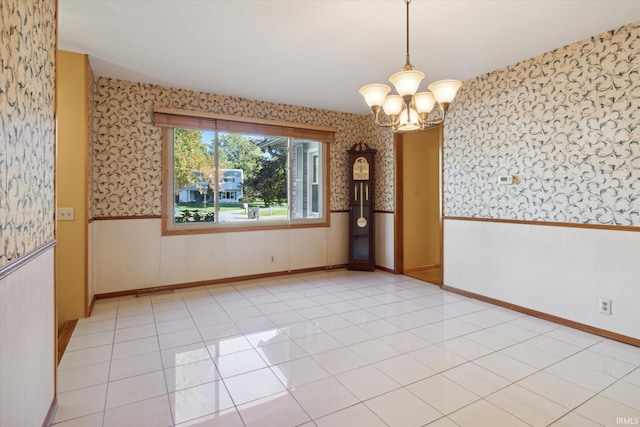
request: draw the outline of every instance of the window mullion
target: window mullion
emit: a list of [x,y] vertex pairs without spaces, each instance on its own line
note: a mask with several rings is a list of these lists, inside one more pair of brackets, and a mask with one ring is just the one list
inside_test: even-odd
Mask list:
[[218,131],[217,128],[214,132],[214,222],[218,223],[220,218],[219,213],[219,183],[220,179],[218,178],[220,174],[219,165],[219,142]]
[[168,141],[167,145],[168,157],[168,171],[166,180],[167,182],[167,195],[166,206],[168,219],[173,225],[175,222],[175,191],[176,191],[174,167],[175,155],[175,137],[174,128],[168,128],[165,135]]
[[288,136],[287,141],[287,200],[288,220],[288,224],[291,225],[293,218],[293,206],[292,199],[293,201],[292,180],[292,175],[293,177],[292,168],[292,151],[292,138]]

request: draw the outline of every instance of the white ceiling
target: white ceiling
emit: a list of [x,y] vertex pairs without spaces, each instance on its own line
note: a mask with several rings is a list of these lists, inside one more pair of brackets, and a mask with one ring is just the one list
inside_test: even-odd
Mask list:
[[[88,54],[96,75],[289,104],[363,114],[369,111],[357,90],[369,83],[387,83],[388,76],[400,70],[405,60],[405,6],[402,0],[59,0],[59,48]],[[626,0],[575,1],[569,0],[459,0],[413,0],[410,7],[411,63],[426,74],[425,83],[446,78],[466,80],[640,19],[640,1]]]

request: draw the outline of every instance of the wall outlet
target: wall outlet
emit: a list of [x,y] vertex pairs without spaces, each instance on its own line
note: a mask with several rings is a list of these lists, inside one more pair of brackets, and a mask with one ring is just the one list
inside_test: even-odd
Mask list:
[[612,313],[611,299],[605,298],[600,298],[599,301],[599,312],[605,314],[611,315]]
[[275,256],[272,255],[268,257],[268,261],[270,264],[274,264],[275,262]]
[[57,220],[60,221],[74,221],[75,219],[75,208],[57,208]]

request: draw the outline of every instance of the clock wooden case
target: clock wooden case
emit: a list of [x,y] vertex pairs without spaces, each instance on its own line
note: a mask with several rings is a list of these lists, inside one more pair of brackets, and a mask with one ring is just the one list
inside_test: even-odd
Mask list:
[[350,214],[349,229],[349,259],[348,268],[354,270],[374,271],[375,267],[375,258],[374,213],[373,209],[374,203],[374,162],[376,150],[370,148],[364,143],[357,143],[348,151],[349,159]]

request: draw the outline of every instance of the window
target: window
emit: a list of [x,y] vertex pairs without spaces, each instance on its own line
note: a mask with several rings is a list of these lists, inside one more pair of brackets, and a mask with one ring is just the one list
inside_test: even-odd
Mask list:
[[293,128],[265,123],[247,123],[207,117],[203,118],[163,113],[156,110],[155,117],[156,125],[163,127],[165,157],[164,172],[164,188],[163,233],[175,234],[247,229],[284,228],[328,225],[328,149],[334,133],[323,130]]

